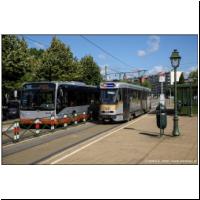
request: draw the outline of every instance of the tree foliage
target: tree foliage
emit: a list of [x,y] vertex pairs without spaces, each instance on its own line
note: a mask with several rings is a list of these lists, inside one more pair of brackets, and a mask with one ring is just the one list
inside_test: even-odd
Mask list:
[[181,73],[178,84],[184,84],[185,82],[184,74],[182,73]]
[[102,80],[102,78],[100,74],[100,69],[99,67],[94,60],[92,56],[88,55],[86,56],[84,56],[80,61],[81,66],[81,70],[80,70],[83,82],[85,82],[87,84],[94,85],[98,85]]
[[41,67],[38,68],[37,74],[39,78],[39,79],[43,80],[54,81],[58,81],[60,80],[67,81],[71,79],[70,73],[73,71],[74,64],[73,55],[69,47],[66,47],[65,44],[55,37],[53,37],[50,47],[45,51],[43,55]]
[[191,72],[190,73],[188,78],[192,79],[193,83],[198,83],[198,70],[196,70],[198,69],[194,70]]
[[149,80],[144,80],[144,81],[141,85],[145,87],[147,87],[151,89],[152,87],[152,85]]
[[40,81],[44,80],[49,81],[80,81],[89,84],[94,85],[98,85],[102,79],[100,72],[100,68],[94,60],[92,56],[86,56],[79,60],[75,57],[74,57],[70,47],[66,45],[56,37],[53,37],[49,49],[44,49],[28,48],[25,40],[18,37],[14,35],[2,35],[2,66],[3,92],[4,94],[10,91],[17,89],[21,87],[22,83],[30,81]]
[[27,45],[24,39],[20,39],[14,35],[3,35],[2,38],[2,86],[4,91],[6,91],[19,88],[21,85],[22,80],[26,74],[26,73],[30,72],[31,67],[30,64],[30,58],[28,50]]

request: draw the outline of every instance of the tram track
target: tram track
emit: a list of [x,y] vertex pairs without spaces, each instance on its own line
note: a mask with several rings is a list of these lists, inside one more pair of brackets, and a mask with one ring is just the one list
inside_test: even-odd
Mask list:
[[[101,137],[104,133],[108,132],[117,127],[123,126],[123,123],[105,123],[107,124],[87,122],[86,124],[70,127],[64,130],[57,131],[51,134],[43,135],[43,136],[25,140],[15,144],[7,145],[2,148],[2,164],[46,164],[43,161],[47,160],[65,151],[75,148],[83,143],[87,143],[87,140],[92,140],[98,137]],[[147,113],[152,113],[152,110],[149,112]]]
[[25,141],[20,144],[20,143],[8,146],[3,148],[2,152],[3,156],[3,164],[36,164],[53,156],[61,152],[76,146],[105,132],[111,130],[120,125],[119,123],[111,124],[97,124],[89,123],[85,126],[87,127],[81,126],[74,127],[69,130],[63,130],[48,136],[41,138],[35,138],[26,142]]
[[[16,153],[24,150],[28,148],[32,148],[32,147],[40,145],[48,142],[54,139],[59,139],[57,138],[63,137],[67,135],[73,134],[77,132],[76,128],[80,128],[80,126],[84,126],[86,124],[82,124],[75,127],[71,127],[64,130],[58,130],[53,133],[46,133],[37,137],[33,137],[33,136],[25,138],[24,140],[20,141],[17,143],[10,143],[3,146],[3,156],[7,156],[13,153]],[[83,130],[86,130],[90,128],[90,126],[85,126],[87,127],[83,127]],[[15,148],[17,150],[12,150]]]
[[91,136],[77,142],[61,149],[59,149],[59,150],[52,153],[38,160],[33,162],[34,163],[29,163],[32,164],[36,164],[40,163],[45,160],[46,160],[51,157],[56,155],[66,150],[74,147],[84,142],[93,138],[95,138],[95,137],[100,135],[106,131],[109,131],[115,128],[116,127],[118,126],[114,126],[114,127],[108,129],[97,133]]

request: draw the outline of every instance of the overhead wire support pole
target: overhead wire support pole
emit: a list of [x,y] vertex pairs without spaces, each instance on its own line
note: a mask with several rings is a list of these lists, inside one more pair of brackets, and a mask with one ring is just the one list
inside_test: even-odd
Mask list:
[[105,79],[107,82],[107,66],[105,66]]

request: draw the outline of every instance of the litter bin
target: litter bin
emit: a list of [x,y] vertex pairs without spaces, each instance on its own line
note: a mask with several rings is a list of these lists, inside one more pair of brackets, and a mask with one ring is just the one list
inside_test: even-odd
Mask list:
[[157,127],[163,130],[164,129],[166,128],[167,124],[167,117],[166,110],[166,106],[165,106],[162,104],[160,102],[156,108],[156,115]]
[[181,112],[182,102],[179,100],[178,100],[177,104],[177,108],[179,115]]

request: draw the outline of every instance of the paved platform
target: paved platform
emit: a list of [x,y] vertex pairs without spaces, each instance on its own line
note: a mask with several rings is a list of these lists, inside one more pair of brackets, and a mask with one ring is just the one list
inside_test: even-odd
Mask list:
[[191,164],[198,164],[198,133],[197,135],[198,123],[197,116],[193,117],[183,116],[179,116],[179,124],[181,135],[176,137],[172,136],[173,122],[173,115],[167,117],[167,127],[162,137],[160,137],[160,131],[156,125],[156,118],[155,114],[146,114],[131,122],[121,125],[124,126],[120,130],[108,133],[108,136],[104,136],[102,139],[98,137],[98,141],[94,141],[85,145],[86,146],[79,147],[75,150],[71,152],[63,152],[59,157],[59,155],[44,164]]

